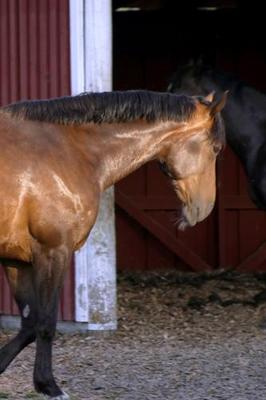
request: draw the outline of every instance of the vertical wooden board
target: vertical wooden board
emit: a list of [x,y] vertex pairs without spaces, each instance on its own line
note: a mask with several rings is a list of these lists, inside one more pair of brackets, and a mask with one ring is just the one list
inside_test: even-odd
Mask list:
[[38,21],[39,33],[38,35],[40,39],[41,45],[39,45],[39,52],[38,56],[40,61],[39,80],[40,93],[39,94],[41,98],[49,98],[49,82],[50,78],[49,63],[49,38],[48,15],[48,0],[42,1],[38,1],[39,6]]
[[238,194],[239,180],[239,172],[238,168],[239,162],[234,154],[231,149],[227,146],[221,156],[221,168],[223,169],[222,178],[221,176],[222,194],[225,195],[236,195]]
[[224,267],[228,268],[232,268],[238,264],[240,260],[239,251],[239,212],[235,210],[229,210],[225,212],[225,233],[224,231],[225,239],[225,263]]
[[150,234],[147,238],[147,264],[145,270],[165,270],[176,269],[175,266],[176,265],[175,260],[176,256],[170,251],[169,251],[165,245],[161,244],[161,242]]
[[38,49],[40,41],[39,32],[39,25],[38,18],[39,8],[38,10],[39,5],[38,1],[34,0],[28,0],[28,30],[30,37],[30,45],[28,51],[27,67],[28,71],[28,80],[30,76],[30,81],[28,81],[29,98],[36,99],[40,97],[40,83],[39,79],[40,73],[40,59],[38,56]]
[[8,0],[1,0],[0,3],[0,50],[1,54],[0,63],[0,79],[1,83],[0,94],[0,99],[1,105],[5,105],[9,103],[10,99],[10,80],[9,75],[10,65],[9,67],[10,61],[10,38],[8,34],[9,26],[9,5]]
[[[242,211],[239,211],[239,247],[240,261],[242,261],[256,250],[266,239],[266,216],[265,212],[256,210],[246,210]],[[256,269],[256,266],[253,267]]]
[[18,43],[19,65],[18,71],[19,75],[18,79],[19,85],[19,99],[29,99],[29,85],[30,87],[29,78],[29,43],[30,39],[29,30],[29,17],[28,0],[20,0],[18,3]]
[[[147,269],[173,269],[175,266],[175,255],[170,251],[157,239],[151,235],[148,235],[147,244]],[[157,221],[174,235],[176,230],[173,219],[173,215],[172,211],[162,210],[150,210],[146,211],[150,217]]]
[[248,183],[246,175],[244,170],[242,166],[239,161],[238,173],[239,177],[238,184],[239,185],[238,188],[239,194],[242,195],[248,196]]
[[217,201],[216,199],[216,204],[213,211],[205,222],[206,224],[206,234],[205,238],[206,242],[206,261],[215,268],[219,267],[218,266],[218,251],[219,247],[218,240],[218,208]]
[[176,230],[176,234],[178,238],[182,240],[184,244],[206,261],[208,262],[210,261],[209,256],[210,254],[208,248],[214,245],[214,236],[209,243],[210,235],[208,234],[210,227],[210,222],[213,216],[209,216],[206,220],[196,225],[192,228],[187,228],[184,232]]
[[118,207],[116,207],[116,229],[117,235],[116,239],[117,247],[117,265],[119,270],[145,270],[147,264],[146,261],[146,239],[147,235],[146,232],[139,224],[126,214],[126,212],[122,210]]
[[59,75],[60,75],[59,66],[59,48],[58,35],[57,37],[58,31],[59,16],[58,9],[58,0],[48,0],[48,19],[47,17],[48,25],[47,34],[48,46],[48,50],[49,58],[48,56],[49,68],[48,95],[50,97],[55,97],[58,95],[60,82]]
[[6,33],[10,38],[10,61],[9,65],[10,87],[10,102],[13,102],[20,98],[20,94],[18,82],[19,82],[19,70],[18,66],[20,65],[19,54],[19,45],[18,41],[19,39],[19,35],[18,12],[17,14],[18,6],[18,0],[9,0],[9,29]]
[[[166,202],[168,198],[177,200],[176,201],[177,208],[179,205],[178,200],[173,188],[171,180],[163,174],[159,167],[158,162],[154,161],[147,164],[147,199],[150,196],[161,196],[165,198]],[[149,234],[147,243],[148,249],[148,253],[147,268],[152,269],[170,269],[175,268],[176,262],[176,256],[167,249],[165,245],[162,245],[160,241]],[[152,210],[146,211],[149,215],[163,226],[167,228],[175,237],[175,230],[176,232],[175,223],[177,218],[176,214],[176,210],[164,209],[163,203],[160,210]]]
[[69,0],[59,0],[58,14],[59,12],[58,19],[59,32],[57,32],[58,39],[59,55],[58,54],[59,60],[59,75],[58,77],[59,85],[58,89],[61,96],[65,96],[70,94],[70,45],[69,34],[70,30],[69,13],[70,13],[69,8]]
[[225,257],[225,247],[226,249],[225,240],[226,242],[225,233],[225,199],[223,193],[224,190],[223,185],[225,172],[224,165],[224,161],[219,157],[217,164],[217,192],[216,207],[217,217],[216,221],[217,241],[217,268],[224,268],[226,264]]

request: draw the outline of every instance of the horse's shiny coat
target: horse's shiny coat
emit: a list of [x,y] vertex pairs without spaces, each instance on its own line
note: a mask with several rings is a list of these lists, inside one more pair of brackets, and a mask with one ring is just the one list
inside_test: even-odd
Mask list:
[[22,327],[17,336],[0,351],[0,373],[4,371],[20,351],[30,343],[36,340],[36,358],[34,370],[34,383],[36,390],[56,399],[66,398],[53,378],[51,350],[55,330],[59,292],[73,252],[81,247],[88,236],[97,216],[100,196],[105,189],[150,160],[156,159],[165,164],[171,172],[174,188],[183,205],[181,228],[194,225],[208,216],[215,202],[215,163],[218,149],[222,146],[224,137],[223,126],[219,113],[225,102],[225,95],[219,100],[213,100],[211,96],[204,99],[148,92],[90,94],[71,98],[13,104],[0,110],[0,197],[0,258],[21,313]]

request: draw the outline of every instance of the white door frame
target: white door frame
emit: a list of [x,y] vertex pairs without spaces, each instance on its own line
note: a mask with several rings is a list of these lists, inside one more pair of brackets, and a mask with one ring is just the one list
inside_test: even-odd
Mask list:
[[[88,330],[105,330],[116,329],[117,325],[116,310],[116,266],[114,208],[114,191],[111,187],[102,197],[98,218],[87,242],[75,255],[75,319],[79,322],[84,322],[88,324]],[[70,0],[70,13],[71,83],[71,94],[75,95],[87,91],[108,91],[112,89],[112,17],[111,0]]]

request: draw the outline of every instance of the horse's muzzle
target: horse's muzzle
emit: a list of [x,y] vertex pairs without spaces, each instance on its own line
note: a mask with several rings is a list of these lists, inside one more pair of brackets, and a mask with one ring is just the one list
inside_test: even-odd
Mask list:
[[180,230],[184,230],[188,227],[192,227],[206,218],[207,218],[213,209],[214,205],[214,203],[208,203],[204,205],[196,205],[190,206],[184,205],[182,208],[182,212],[178,225],[178,229]]

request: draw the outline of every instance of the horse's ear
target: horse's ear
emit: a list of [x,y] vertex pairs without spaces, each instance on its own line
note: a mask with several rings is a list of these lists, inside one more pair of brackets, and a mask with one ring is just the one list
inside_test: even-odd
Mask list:
[[204,98],[206,101],[212,103],[214,99],[215,95],[215,91],[213,91],[206,96]]
[[221,96],[219,94],[219,97],[216,95],[212,102],[210,106],[211,109],[210,114],[213,116],[217,113],[221,111],[224,107],[226,103],[229,91],[228,90],[224,92],[223,92]]

